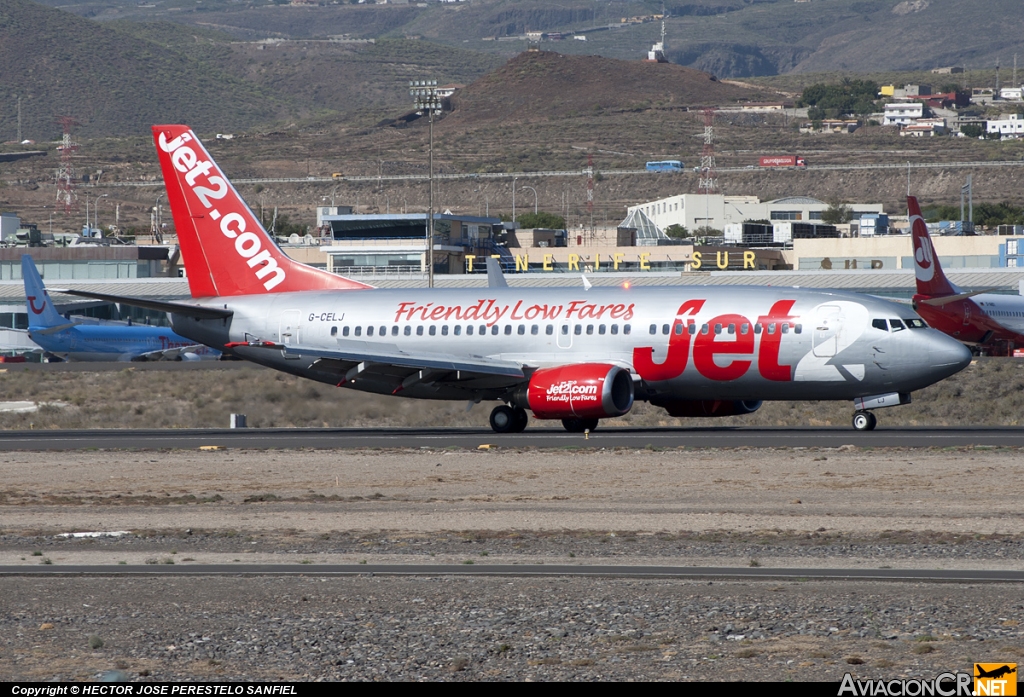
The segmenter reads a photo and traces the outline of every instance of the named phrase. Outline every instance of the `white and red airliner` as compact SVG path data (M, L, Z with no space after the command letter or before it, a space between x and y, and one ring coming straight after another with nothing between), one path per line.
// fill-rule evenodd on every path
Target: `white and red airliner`
M496 432L519 432L527 426L527 409L538 419L560 419L569 432L596 428L600 419L627 414L636 400L646 400L675 416L719 416L751 413L765 400L850 400L855 404L854 428L868 431L877 423L872 409L908 403L910 394L957 372L970 363L971 353L959 342L929 327L909 307L858 294L777 287L648 287L510 288L492 263L488 287L477 289L379 289L292 261L275 244L192 131L183 125L163 125L152 128L193 300L189 302L159 302L88 293L81 294L170 312L176 333L259 364L344 388L423 399L498 401L489 419Z
M917 292L913 297L914 307L931 326L965 343L992 349L997 353L1012 355L1015 347L1024 347L1024 296L996 294L983 291L964 292L947 279L935 252L916 198L907 197L913 241Z

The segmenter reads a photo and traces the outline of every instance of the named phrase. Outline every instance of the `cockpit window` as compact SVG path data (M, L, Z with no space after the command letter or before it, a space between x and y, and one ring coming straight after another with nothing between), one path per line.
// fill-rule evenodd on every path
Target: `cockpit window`
M889 322L890 322L891 330L895 332L903 330L906 328L903 323L900 319L890 319Z
M882 331L888 331L887 323L885 319L872 319L872 327L878 329Z
M922 319L916 318L905 320L906 324L913 329L923 329L928 326Z

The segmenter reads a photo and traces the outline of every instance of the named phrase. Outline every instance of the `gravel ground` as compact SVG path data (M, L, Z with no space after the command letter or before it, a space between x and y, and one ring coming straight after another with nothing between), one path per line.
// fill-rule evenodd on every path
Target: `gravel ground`
M930 677L942 670L969 670L973 661L1016 661L1023 655L1021 584L636 580L585 578L316 578L317 563L527 563L790 567L1021 569L1024 556L1020 452L1012 449L864 450L846 446L839 449L773 449L554 451L106 451L63 453L6 453L0 456L0 565L160 564L289 562L310 564L309 577L4 578L0 609L0 674L10 679L90 679L117 669L130 679L583 680L839 680L847 670L860 677ZM124 536L74 539L62 532L128 530Z
M861 678L933 677L944 670L970 671L973 661L1017 661L1024 653L1018 619L1023 608L1020 585L648 581L587 579L379 578L318 579L309 578L59 579L4 579L4 611L0 617L0 672L9 680L90 679L118 669L129 679L176 680L838 680L848 671Z

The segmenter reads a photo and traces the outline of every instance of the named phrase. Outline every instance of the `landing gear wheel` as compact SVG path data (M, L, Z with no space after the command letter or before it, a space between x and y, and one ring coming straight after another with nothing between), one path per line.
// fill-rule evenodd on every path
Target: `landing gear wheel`
M524 431L528 423L528 415L524 409L517 407L513 407L513 428L511 432L520 433Z
M872 412L864 410L856 412L853 417L852 424L854 429L860 431L873 431L877 424L877 420L875 416Z
M600 421L595 418L569 418L567 419L562 419L562 423L565 430L571 433L582 433L588 430L593 432L597 427Z
M490 415L489 420L491 428L497 433L508 433L515 432L516 422L516 416L514 411L511 407L504 405L499 405L493 409Z

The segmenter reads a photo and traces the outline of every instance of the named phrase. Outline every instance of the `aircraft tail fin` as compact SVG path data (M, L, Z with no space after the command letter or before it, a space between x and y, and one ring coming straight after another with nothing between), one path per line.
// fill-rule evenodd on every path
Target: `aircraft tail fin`
M934 249L916 197L908 196L907 200L911 227L914 257L917 293L922 295L937 296L953 295L961 292L946 278Z
M365 289L371 286L296 262L286 255L266 231L191 129L183 125L157 125L152 128L157 151L192 297L233 296L310 290Z
M57 312L46 290L42 279L31 256L26 254L21 257L22 271L27 299L28 321L30 328L48 328L67 324L67 320Z

